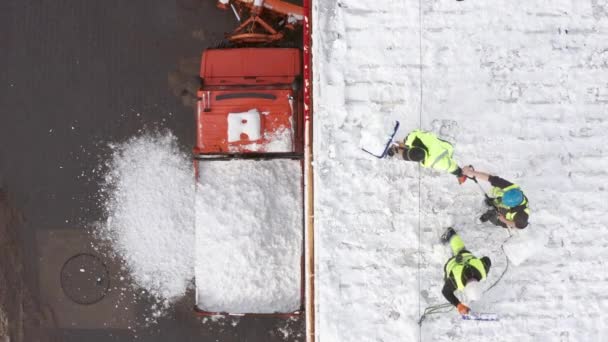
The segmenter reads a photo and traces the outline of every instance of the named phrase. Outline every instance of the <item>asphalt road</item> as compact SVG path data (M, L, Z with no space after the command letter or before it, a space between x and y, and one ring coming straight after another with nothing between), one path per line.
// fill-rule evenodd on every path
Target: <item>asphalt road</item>
M33 293L40 293L39 267L44 267L45 260L40 260L35 244L37 232L58 229L79 229L102 218L102 212L96 200L100 176L92 171L108 156L107 142L126 140L143 129L168 128L177 136L184 150L189 150L194 143L193 110L184 105L178 96L180 84L192 74L202 50L217 43L237 24L231 13L216 9L214 0L105 0L2 0L0 4L0 174L0 186L4 187L25 218L25 225L19 233L25 254L26 279ZM300 320L252 319L208 321L203 323L191 313L191 304L187 300L169 316L162 318L157 325L136 332L120 329L82 329L78 327L52 329L48 331L55 341L266 341L302 340L304 323ZM285 330L294 331L288 338L282 334ZM137 307L147 303L132 303Z

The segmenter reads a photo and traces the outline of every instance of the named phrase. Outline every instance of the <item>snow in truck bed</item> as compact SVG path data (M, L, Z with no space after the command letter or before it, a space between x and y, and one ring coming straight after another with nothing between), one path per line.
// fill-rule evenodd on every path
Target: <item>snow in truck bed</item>
M314 70L314 115L317 342L345 341L604 341L608 335L607 261L608 257L608 148L608 50L608 2L599 0L457 1L328 0L316 2L313 10ZM376 160L358 148L391 130L393 119L401 120L400 138L415 127L430 130L455 143L456 160L520 183L529 198L532 212L528 232L538 234L531 258L509 268L503 279L479 301L471 305L475 311L499 313L500 322L461 321L456 312L432 315L419 327L416 322L426 306L445 302L441 294L443 266L450 253L438 241L441 230L453 224L472 253L489 256L494 262L485 286L494 283L507 264L500 247L507 231L475 222L482 211L480 190L471 181L459 186L454 176L431 172L399 160Z
M303 220L301 163L297 160L233 160L229 161L198 161L199 174L196 188L195 239L195 279L197 295L196 302L200 309L213 312L252 313L292 312L300 309L302 240Z

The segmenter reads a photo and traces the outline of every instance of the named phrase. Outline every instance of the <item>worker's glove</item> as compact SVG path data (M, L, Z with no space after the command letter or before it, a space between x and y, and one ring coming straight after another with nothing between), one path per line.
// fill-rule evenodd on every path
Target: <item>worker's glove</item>
M458 309L459 314L464 315L468 314L470 310L467 306L461 303L460 302L457 306L457 311Z
M469 165L464 167L461 169L462 174L470 178L474 178L472 176L472 171L474 171L474 170L473 166Z

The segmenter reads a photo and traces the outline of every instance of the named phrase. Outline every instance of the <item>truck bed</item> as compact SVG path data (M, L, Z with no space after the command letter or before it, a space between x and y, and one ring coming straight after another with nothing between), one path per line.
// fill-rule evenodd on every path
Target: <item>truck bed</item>
M286 313L300 310L302 305L302 273L303 209L302 160L283 159L254 160L197 161L198 173L196 189L195 244L195 267L196 305L198 310L229 313Z

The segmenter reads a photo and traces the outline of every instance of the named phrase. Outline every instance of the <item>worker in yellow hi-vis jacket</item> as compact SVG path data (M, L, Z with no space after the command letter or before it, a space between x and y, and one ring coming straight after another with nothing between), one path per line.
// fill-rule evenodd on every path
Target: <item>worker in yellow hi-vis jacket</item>
M519 185L515 184L500 177L483 172L475 171L471 166L467 166L462 169L462 173L469 178L473 178L489 182L492 186L490 194L486 200L486 204L491 207L489 210L480 217L480 221L484 222L489 221L495 225L505 228L515 228L522 229L527 227L530 213L529 203L527 198L524 194Z
M388 152L388 156L401 156L403 160L419 162L421 166L441 171L446 171L455 175L461 184L467 179L462 174L462 170L453 159L453 147L451 143L438 138L435 134L417 129L413 131L406 137L402 143L400 142L393 146Z
M441 237L442 243L449 243L452 250L453 255L446 263L444 267L444 284L442 293L449 302L456 307L459 313L463 315L469 313L469 308L458 299L454 294L455 291L464 291L467 301L475 301L480 299L482 294L481 287L479 283L486 278L491 266L491 260L487 257L477 258L465 248L464 244L453 228L449 227Z

